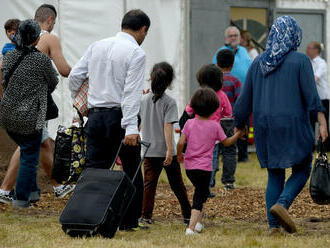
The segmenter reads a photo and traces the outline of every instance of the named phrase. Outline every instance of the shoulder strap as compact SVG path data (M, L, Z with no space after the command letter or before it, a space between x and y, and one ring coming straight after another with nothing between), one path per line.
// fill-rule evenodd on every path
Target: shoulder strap
M23 52L15 63L13 67L10 70L8 74L6 74L4 79L7 84L8 84L10 78L16 70L19 65L24 58L29 52L29 51L24 50Z

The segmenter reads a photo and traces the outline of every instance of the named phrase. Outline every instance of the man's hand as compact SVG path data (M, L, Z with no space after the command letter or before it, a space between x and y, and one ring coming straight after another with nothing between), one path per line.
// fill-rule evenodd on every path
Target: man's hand
M327 125L319 125L319 135L318 140L321 135L322 141L323 142L325 142L328 136L328 134Z
M324 113L320 112L318 112L318 119L319 127L319 131L318 140L321 135L322 141L323 142L325 142L328 136L327 122L326 121Z
M124 145L135 146L139 145L138 144L138 140L139 142L140 138L139 134L133 134L125 136L124 141Z
M166 154L166 159L165 159L163 164L164 166L168 166L171 165L173 158L172 153L173 152L168 150Z

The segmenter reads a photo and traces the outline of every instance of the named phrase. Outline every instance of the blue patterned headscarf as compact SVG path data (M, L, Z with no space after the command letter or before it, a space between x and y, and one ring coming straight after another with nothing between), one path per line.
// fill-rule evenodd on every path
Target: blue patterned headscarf
M271 72L277 68L283 61L286 55L291 51L295 51L300 46L302 38L302 31L294 18L290 16L282 16L277 18L272 26L271 30L268 37L267 44L265 52L261 55L260 60L260 64L262 72L265 75Z

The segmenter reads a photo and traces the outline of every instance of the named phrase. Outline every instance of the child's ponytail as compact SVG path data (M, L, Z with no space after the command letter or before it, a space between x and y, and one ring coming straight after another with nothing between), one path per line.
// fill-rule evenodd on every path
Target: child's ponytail
M153 94L154 94L153 98L153 102L156 103L163 95L165 91L171 84L173 80L174 76L174 71L171 65L166 62L163 62L155 64L151 72L151 89Z

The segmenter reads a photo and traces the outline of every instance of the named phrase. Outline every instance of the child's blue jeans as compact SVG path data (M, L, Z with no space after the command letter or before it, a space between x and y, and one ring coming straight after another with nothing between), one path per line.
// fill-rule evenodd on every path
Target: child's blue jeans
M280 227L280 223L276 219L270 212L270 209L273 205L278 204L282 206L288 210L294 200L301 191L305 185L310 175L311 169L312 155L310 155L300 164L292 167L292 174L289 178L285 184L285 177L286 169L268 169L268 183L266 191L266 204L268 221L270 228L275 228Z

